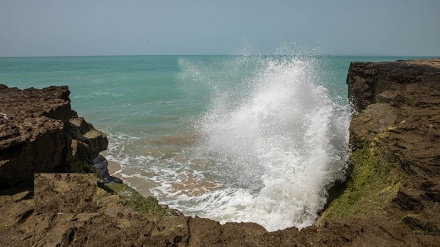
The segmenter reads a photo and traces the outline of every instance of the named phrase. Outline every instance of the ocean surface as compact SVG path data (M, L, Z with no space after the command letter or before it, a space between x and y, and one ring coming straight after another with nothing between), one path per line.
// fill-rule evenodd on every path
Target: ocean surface
M53 85L68 85L71 91L72 107L89 122L107 134L110 142L108 151L102 153L117 166L115 174L146 196L154 194L160 201L189 215L196 215L226 222L257 222L272 231L293 226L303 228L312 224L327 201L326 189L339 179L343 179L348 155L348 131L350 112L347 102L346 74L351 61L391 61L399 59L416 59L411 57L310 56L290 55L286 56L133 56L0 58L0 83L11 87L26 88L30 87L41 88Z

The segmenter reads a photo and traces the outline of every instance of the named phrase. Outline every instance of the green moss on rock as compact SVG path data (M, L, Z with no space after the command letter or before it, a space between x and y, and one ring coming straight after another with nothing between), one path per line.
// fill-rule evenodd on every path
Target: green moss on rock
M353 115L350 126L350 144L352 151L349 161L349 173L346 181L344 185L337 189L338 195L329 202L318 223L327 220L352 217L369 217L375 215L382 215L386 213L385 209L396 195L398 190L401 186L401 178L395 164L391 163L388 138L390 131L396 128L397 115L395 108L388 104L380 103L375 103L367 106L365 110L357 114Z
M385 213L384 207L395 197L401 184L399 176L393 171L390 165L382 162L380 157L383 152L377 146L377 139L359 146L364 147L353 152L349 160L351 172L346 183L346 187L342 194L329 203L328 207L323 214L320 221L331 219L343 218L352 216L363 217L374 215L379 215Z
M99 185L107 191L111 193L116 194L120 197L121 203L126 206L130 207L142 212L153 215L163 216L167 212L158 202L154 197L144 197L135 190L126 184L107 183Z

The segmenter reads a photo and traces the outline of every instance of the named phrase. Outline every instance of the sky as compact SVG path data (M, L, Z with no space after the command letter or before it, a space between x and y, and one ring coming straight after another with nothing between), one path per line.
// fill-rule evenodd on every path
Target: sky
M427 56L440 56L440 0L305 0L301 1L289 0L108 0L0 0L0 57L33 56L84 56L107 55L175 55L276 54L287 52L330 54Z

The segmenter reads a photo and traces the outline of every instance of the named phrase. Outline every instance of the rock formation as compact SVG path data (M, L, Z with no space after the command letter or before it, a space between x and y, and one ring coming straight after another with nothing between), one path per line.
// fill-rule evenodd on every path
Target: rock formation
M23 90L16 88L8 88L4 85L0 85L0 184L6 186L33 180L33 173L54 172L85 172L91 170L92 159L98 156L101 151L106 150L108 143L106 136L76 114L71 108L69 96L70 92L67 87L50 87L39 90L31 88Z
M321 220L349 219L355 217L363 221L373 221L393 238L392 245L424 246L438 246L440 242L440 216L439 212L440 190L440 58L431 60L405 61L374 63L351 63L347 77L350 101L355 112L350 125L350 146L352 152L349 162L351 169L350 176L341 195L330 203Z
M39 213L34 210L35 201L32 187L22 185L35 172L49 171L76 172L87 170L91 162L106 145L105 137L76 115L70 108L67 88L52 87L40 90L30 89L21 91L0 86L0 181L4 185L0 192L0 211L5 219L0 225L0 246L200 246L440 246L440 81L440 59L431 60L386 62L380 63L351 63L347 78L350 100L355 111L350 128L351 154L347 181L332 188L330 201L315 225L299 231L294 227L274 232L268 232L262 227L254 223L229 223L222 225L213 220L183 216L179 212L159 204L153 197L145 198L125 184L108 183L102 174L98 181L95 213ZM106 164L99 157L95 163Z

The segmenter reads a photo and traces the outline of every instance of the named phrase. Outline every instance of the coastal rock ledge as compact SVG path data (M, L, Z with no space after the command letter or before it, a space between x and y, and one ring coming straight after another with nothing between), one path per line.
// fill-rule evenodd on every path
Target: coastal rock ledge
M35 173L96 173L93 158L101 165L107 163L98 154L108 146L106 137L71 111L68 87L55 87L21 90L0 85L0 210L2 217L0 224L0 246L440 246L440 59L373 63L355 62L351 64L347 77L350 101L354 111L350 127L350 144L351 154L347 179L343 184L336 185L331 189L329 202L314 225L299 231L294 227L274 232L268 232L256 223L228 223L224 224L204 218L183 216L180 212L159 204L153 197L145 198L127 185L114 183L97 171L96 211L85 213L42 213L35 210L34 190L32 180Z
M9 88L4 85L0 85L0 185L5 186L26 182L33 181L34 173L55 172L71 172L75 173L87 172L91 170L92 159L98 156L100 152L107 149L108 141L106 137L102 132L98 131L75 112L71 108L69 96L70 92L67 87L50 87L39 90L32 88L21 90L17 88Z

